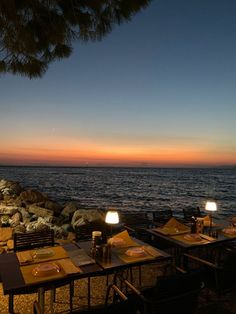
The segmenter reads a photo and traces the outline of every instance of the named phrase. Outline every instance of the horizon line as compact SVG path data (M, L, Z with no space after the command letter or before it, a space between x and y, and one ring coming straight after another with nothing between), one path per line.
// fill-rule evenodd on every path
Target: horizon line
M188 169L189 168L235 168L236 164L228 165L199 165L171 165L173 166L167 165L161 165L157 166L153 165L76 165L47 165L41 164L37 165L33 164L24 164L20 165L14 164L0 164L0 167L23 167L34 168L32 167L39 168L144 168L164 168L168 169L179 168L179 169L184 168Z

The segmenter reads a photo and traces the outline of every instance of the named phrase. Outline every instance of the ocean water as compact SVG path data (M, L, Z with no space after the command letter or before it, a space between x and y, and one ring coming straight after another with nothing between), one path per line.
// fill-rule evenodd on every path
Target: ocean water
M76 168L62 167L0 167L0 178L17 181L25 188L37 189L42 192L47 194L50 198L63 203L73 200L78 201L82 208L95 208L106 209L110 207L114 207L123 211L157 211L169 205L177 216L182 215L182 209L191 206L199 206L203 212L206 200L216 200L218 207L218 216L236 215L236 167L222 168L152 168L100 168L80 167Z

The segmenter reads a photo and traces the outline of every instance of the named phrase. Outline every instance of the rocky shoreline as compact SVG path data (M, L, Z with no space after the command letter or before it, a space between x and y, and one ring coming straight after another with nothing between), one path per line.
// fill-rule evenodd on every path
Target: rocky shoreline
M104 219L104 212L100 210L79 208L78 202L68 202L62 205L55 201L48 198L48 196L36 190L30 189L25 189L17 182L4 179L0 179L0 227L10 227L15 232L22 232L39 231L47 229L53 229L55 233L55 238L63 240L74 240L76 231L81 226L83 226L93 221ZM5 248L7 250L12 247L11 238L10 236L2 236L0 232L0 246Z

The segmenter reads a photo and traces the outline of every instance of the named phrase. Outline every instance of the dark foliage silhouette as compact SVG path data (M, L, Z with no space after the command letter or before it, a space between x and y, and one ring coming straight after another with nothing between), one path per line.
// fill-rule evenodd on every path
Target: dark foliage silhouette
M0 0L0 73L10 72L14 74L19 74L31 77L41 77L52 61L70 56L72 49L72 45L75 40L88 41L92 41L101 40L105 35L111 31L114 25L131 20L134 14L147 6L151 0L45 0Z

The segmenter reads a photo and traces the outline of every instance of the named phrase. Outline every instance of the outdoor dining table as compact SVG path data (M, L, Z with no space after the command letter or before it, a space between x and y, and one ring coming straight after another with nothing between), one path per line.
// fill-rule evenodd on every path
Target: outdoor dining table
M3 287L4 295L9 295L9 313L14 313L13 304L12 300L14 295L24 294L29 293L34 293L38 290L38 299L41 309L44 309L44 292L49 289L56 287L65 285L77 279L86 278L90 276L96 276L101 274L102 269L96 262L83 266L79 266L78 271L72 271L72 273L61 272L61 274L53 276L46 277L35 277L31 274L31 270L35 267L40 264L39 262L36 264L30 262L23 265L20 264L17 253L9 253L0 255L0 274ZM79 251L79 247L75 244L67 244L60 247L64 250L67 255L67 259L70 260L69 255L72 252ZM53 262L59 263L62 259L65 260L64 255L63 258L53 259ZM46 248L52 250L56 247ZM41 263L47 262L42 259ZM22 251L21 254L25 252L26 251Z
M184 263L186 267L186 260L183 254L193 250L200 252L204 249L209 251L212 249L218 249L218 254L216 258L219 258L220 254L220 248L225 245L226 245L232 241L236 240L236 232L232 234L228 234L224 233L225 228L227 228L228 221L222 220L218 221L212 229L214 236L209 235L209 228L205 228L206 232L204 233L193 234L189 231L183 232L174 231L169 233L169 234L162 231L162 228L157 228L147 229L146 231L152 238L153 243L155 242L157 246L159 242L160 243L165 245L169 248L175 249L173 254L177 263Z
M5 295L9 295L9 313L14 313L13 306L13 297L18 294L33 293L38 290L38 299L42 313L44 310L44 293L47 289L68 284L72 281L83 278L88 278L88 306L90 306L90 277L107 275L126 268L138 265L143 265L149 263L161 262L170 260L170 255L164 252L151 247L150 254L147 254L146 258L124 259L122 254L115 252L111 252L111 259L107 261L95 257L94 261L83 265L83 258L82 261L82 265L79 265L78 270L67 273L63 272L58 276L45 277L33 279L32 270L36 264L27 263L23 265L20 264L19 259L19 254L17 257L17 253L0 254L0 275L3 287L3 291ZM54 256L53 262L60 264L61 259L71 260L73 262L76 257L80 259L80 252L86 253L89 261L89 254L91 246L91 241L81 241L81 242L65 244L61 247L65 252L66 257L62 254L57 260ZM144 245L150 247L144 243L139 241L137 245Z
M162 250L155 248L148 244L136 238L132 238L136 246L144 248L144 249L147 254L145 256L137 257L127 256L126 252L129 247L122 248L112 248L111 256L110 259L105 259L102 257L96 257L96 262L103 270L104 275L114 274L118 272L121 272L128 269L132 269L134 267L139 267L139 284L141 284L141 267L145 265L159 263L157 264L168 263L172 261L172 256ZM79 241L79 246L83 249L89 254L90 246L89 241Z

